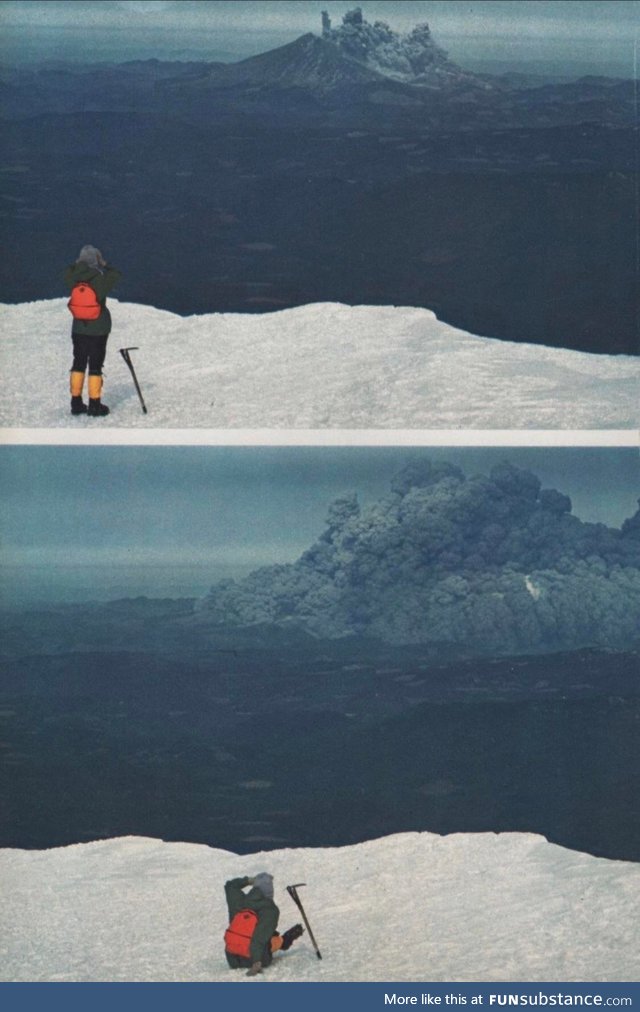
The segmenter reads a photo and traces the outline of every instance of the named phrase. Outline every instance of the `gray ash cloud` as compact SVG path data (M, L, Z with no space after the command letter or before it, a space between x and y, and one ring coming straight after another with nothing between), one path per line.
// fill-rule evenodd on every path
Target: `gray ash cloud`
M467 478L455 465L422 461L405 467L392 481L390 494L363 510L355 494L343 495L331 504L323 534L295 563L261 568L242 581L221 581L199 604L200 621L239 626L292 623L319 637L367 636L394 643L451 643L473 650L504 653L597 646L624 647L640 639L640 510L619 529L583 522L571 513L571 499L555 489L543 489L537 476L504 462L488 473Z
M449 59L447 53L434 41L428 24L424 22L417 25L411 32L404 34L396 33L385 21L376 20L372 25L365 19L361 8L357 7L346 12L339 27L333 27L327 11L322 14L322 38L334 45L348 58L366 66L383 76L413 84L436 86L464 83L477 86L482 83L473 75L464 71Z

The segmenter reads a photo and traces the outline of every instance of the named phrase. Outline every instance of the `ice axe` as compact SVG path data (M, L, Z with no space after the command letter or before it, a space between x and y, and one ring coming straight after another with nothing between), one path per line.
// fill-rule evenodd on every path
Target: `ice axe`
M319 949L310 926L301 901L296 890L306 884L304 883L299 883L294 885L289 885L286 887L287 891L300 910L303 920L315 950L318 959L323 959Z
M129 354L130 350L138 350L137 346L132 347L118 349L120 352L132 375L134 383L141 405L143 413L147 414L147 408L144 401L138 381L131 358Z

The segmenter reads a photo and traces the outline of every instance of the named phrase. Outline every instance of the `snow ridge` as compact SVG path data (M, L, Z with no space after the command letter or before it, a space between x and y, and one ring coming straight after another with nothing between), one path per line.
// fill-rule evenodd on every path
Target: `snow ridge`
M227 923L222 884L228 878L269 869L274 875L282 931L300 918L284 889L287 882L307 881L303 901L324 959L318 962L306 936L277 959L261 981L610 981L635 980L640 969L635 918L640 892L640 866L571 852L532 834L460 834L444 837L426 833L404 833L343 848L290 849L240 856L205 846L140 838L113 839L45 851L0 850L3 899L0 915L3 981L246 981L244 975L229 970L223 956L222 935ZM421 925L408 945L406 924Z
M71 363L70 318L64 298L0 307L0 426L42 428L70 427L79 433L105 431L110 428L311 429L631 429L640 423L640 359L624 356L604 356L475 336L442 322L428 309L387 306L382 307L319 303L263 314L209 314L184 318L152 307L109 300L114 323L106 358L104 399L113 413L103 420L69 416L68 374ZM128 371L116 348L139 346L132 356L150 414L143 415ZM15 382L25 360L38 363L38 379L29 385Z

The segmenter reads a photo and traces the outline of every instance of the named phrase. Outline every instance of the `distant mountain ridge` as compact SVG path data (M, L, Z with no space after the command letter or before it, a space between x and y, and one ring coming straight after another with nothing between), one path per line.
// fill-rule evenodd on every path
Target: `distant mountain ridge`
M424 22L405 35L394 32L385 22L377 21L372 25L363 18L361 8L346 12L340 28L332 28L327 14L323 14L323 31L321 36L308 32L292 42L258 55L231 64L217 63L208 65L202 79L208 83L228 87L253 85L263 87L290 87L327 91L346 85L394 82L415 87L446 90L470 87L486 91L493 91L496 84L489 84L487 79L464 70L448 58L447 54L433 40L429 26Z
M223 87L240 87L245 86L307 89L324 92L348 85L394 83L424 92L452 91L464 89L501 94L545 88L555 94L555 88L566 89L567 98L591 97L600 100L606 91L618 90L621 80L593 76L565 84L542 82L530 85L525 74L520 81L517 74L481 74L468 71L453 61L434 39L429 24L420 22L408 33L395 32L386 22L377 19L372 25L364 18L361 7L346 12L339 27L334 27L327 13L323 12L322 35L309 32L286 44L240 61L191 64L193 79ZM182 66L176 65L176 84L185 77Z
M322 15L322 34L307 33L291 42L237 62L136 60L120 63L77 64L49 63L36 68L0 66L1 115L10 119L56 111L143 111L166 114L171 108L183 118L196 112L201 121L214 121L231 113L259 114L261 118L310 117L308 98L320 99L322 120L328 116L334 125L355 125L373 115L370 126L387 122L389 107L393 119L415 124L416 114L428 128L547 127L560 123L597 122L615 127L635 123L635 93L633 81L592 76L569 82L530 82L524 74L477 74L461 67L435 42L429 24L420 23L407 33L396 32L384 21L367 22L360 7L347 11L338 27L333 27L326 11ZM234 90L234 106L219 106L229 88ZM283 103L282 92L297 92L296 102ZM271 108L272 91L279 93L278 109ZM342 104L331 101L344 89ZM209 94L207 104L201 102L203 90Z

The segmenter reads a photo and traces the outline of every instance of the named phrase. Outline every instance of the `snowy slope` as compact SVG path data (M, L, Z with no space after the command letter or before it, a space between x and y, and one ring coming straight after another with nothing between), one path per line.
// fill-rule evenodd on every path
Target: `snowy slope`
M0 308L0 426L42 428L65 426L97 432L112 427L247 429L484 428L575 429L634 428L639 424L640 360L629 357L592 356L585 353L477 337L438 321L432 312L423 309L315 304L263 315L215 314L183 318L154 308L110 300L114 324L107 357L104 399L113 412L107 419L72 418L69 413L68 374L71 362L70 319L64 298ZM116 349L125 346L140 346L132 356L150 412L143 416L129 373Z
M306 936L256 981L637 981L640 967L634 918L640 896L640 866L567 851L531 834L484 834L441 837L426 833L406 833L344 848L284 850L241 857L200 845L128 837L45 851L0 850L3 903L0 909L0 957L2 981L247 981L243 973L227 969L220 940L227 921L222 885L227 878L268 869L274 873L283 930L300 918L284 890L286 882L308 882L300 892L324 959L318 961Z

